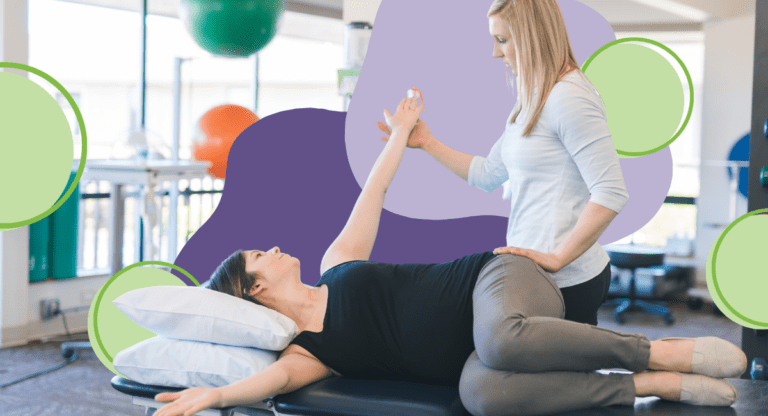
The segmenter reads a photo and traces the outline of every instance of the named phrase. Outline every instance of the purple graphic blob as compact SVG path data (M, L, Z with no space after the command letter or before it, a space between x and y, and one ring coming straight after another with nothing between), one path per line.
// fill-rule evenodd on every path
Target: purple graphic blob
M598 243L603 245L612 243L633 233L641 228L653 218L662 205L671 185L673 169L671 150L667 147L652 154L635 158L622 158L620 162L629 198L628 202L599 239Z
M485 156L504 131L505 123L516 101L515 85L507 86L504 63L499 59L492 58L493 40L489 32L487 13L491 1L468 1L451 3L451 8L436 0L413 2L402 0L388 0L380 4L364 64L348 113L346 129L346 148L351 168L357 183L363 185L384 144L375 123L383 120L383 109L387 108L391 113L413 85L424 92L426 110L421 117L429 126L434 136L450 147L469 154ZM489 194L470 186L447 170L421 150L408 149L388 193L385 208L411 218L440 219L484 215L508 216L510 207L508 201L502 201L501 188ZM612 28L602 15L576 0L560 0L560 5L577 61L582 65L597 49L616 38Z
M201 283L207 281L214 270L225 258L238 249L268 249L276 245L301 261L302 281L313 286L319 279L320 262L327 248L343 228L361 190L353 176L345 152L344 139L345 113L314 109L298 109L268 116L251 126L236 139L229 154L227 178L221 200L215 212L184 246L175 263L192 274ZM436 221L411 219L385 210L382 214L377 240L370 261L397 263L429 263L450 261L469 254L492 250L505 244L506 219L495 216L484 216ZM191 285L188 279L174 270L174 275Z

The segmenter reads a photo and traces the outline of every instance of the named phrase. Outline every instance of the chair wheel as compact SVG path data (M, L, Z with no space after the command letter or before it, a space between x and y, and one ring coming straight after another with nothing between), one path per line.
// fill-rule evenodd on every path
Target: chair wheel
M768 380L768 366L764 358L755 358L752 362L751 369L750 373L752 380Z
M618 313L614 313L614 318L617 324L624 324L626 321L626 319L623 314Z
M695 297L693 298L689 298L686 302L688 308L692 310L697 311L702 309L704 305L704 301L700 298Z
M667 315L665 316L664 317L664 321L666 325L670 325L674 324L675 320L675 318L671 315Z

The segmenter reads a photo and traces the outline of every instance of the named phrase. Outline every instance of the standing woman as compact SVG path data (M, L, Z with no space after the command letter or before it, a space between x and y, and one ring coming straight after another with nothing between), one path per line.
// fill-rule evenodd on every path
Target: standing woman
M605 301L610 281L609 256L596 241L626 203L628 198L618 158L607 123L605 110L598 92L580 70L573 53L560 8L555 0L495 0L488 13L490 32L494 40L493 57L502 59L517 79L518 100L507 121L504 133L485 158L462 153L443 144L431 134L427 125L420 119L409 137L409 147L422 149L451 171L472 185L489 192L505 183L504 198L512 200L506 237L507 247L496 248L495 254L510 253L528 257L550 273L565 298L566 320L597 325L597 309ZM379 128L389 135L386 125L379 122Z

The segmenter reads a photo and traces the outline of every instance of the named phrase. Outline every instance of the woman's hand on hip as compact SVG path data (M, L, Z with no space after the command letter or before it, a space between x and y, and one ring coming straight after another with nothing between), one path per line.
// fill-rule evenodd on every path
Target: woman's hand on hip
M544 253L534 250L515 247L503 247L497 248L492 252L495 254L512 254L526 257L532 260L548 272L553 273L558 271L564 267L563 261L555 253Z
M188 416L193 415L205 409L213 407L221 407L222 401L222 395L220 391L215 389L199 388L192 388L173 393L161 393L155 396L155 400L162 402L171 402L158 410L153 416L177 416L181 415Z

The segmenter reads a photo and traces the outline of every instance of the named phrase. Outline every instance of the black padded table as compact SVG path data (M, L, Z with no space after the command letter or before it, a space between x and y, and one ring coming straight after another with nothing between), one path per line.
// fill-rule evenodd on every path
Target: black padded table
M213 415L236 415L259 416L276 415L329 416L333 415L354 416L402 415L437 416L469 415L461 404L457 388L397 382L352 380L343 378L329 378L284 395L279 395L267 401L252 406L209 410L197 414L202 416ZM740 416L768 416L768 381L729 379L738 391L738 401L732 407L711 407L695 406L666 401L653 397L636 399L634 407L624 406L615 406L563 413L556 415L592 416L671 415L723 416L727 415ZM146 415L152 415L156 407L161 404L152 400L155 394L166 391L177 391L181 389L144 385L116 376L111 381L115 389L134 397L134 403L148 408Z

